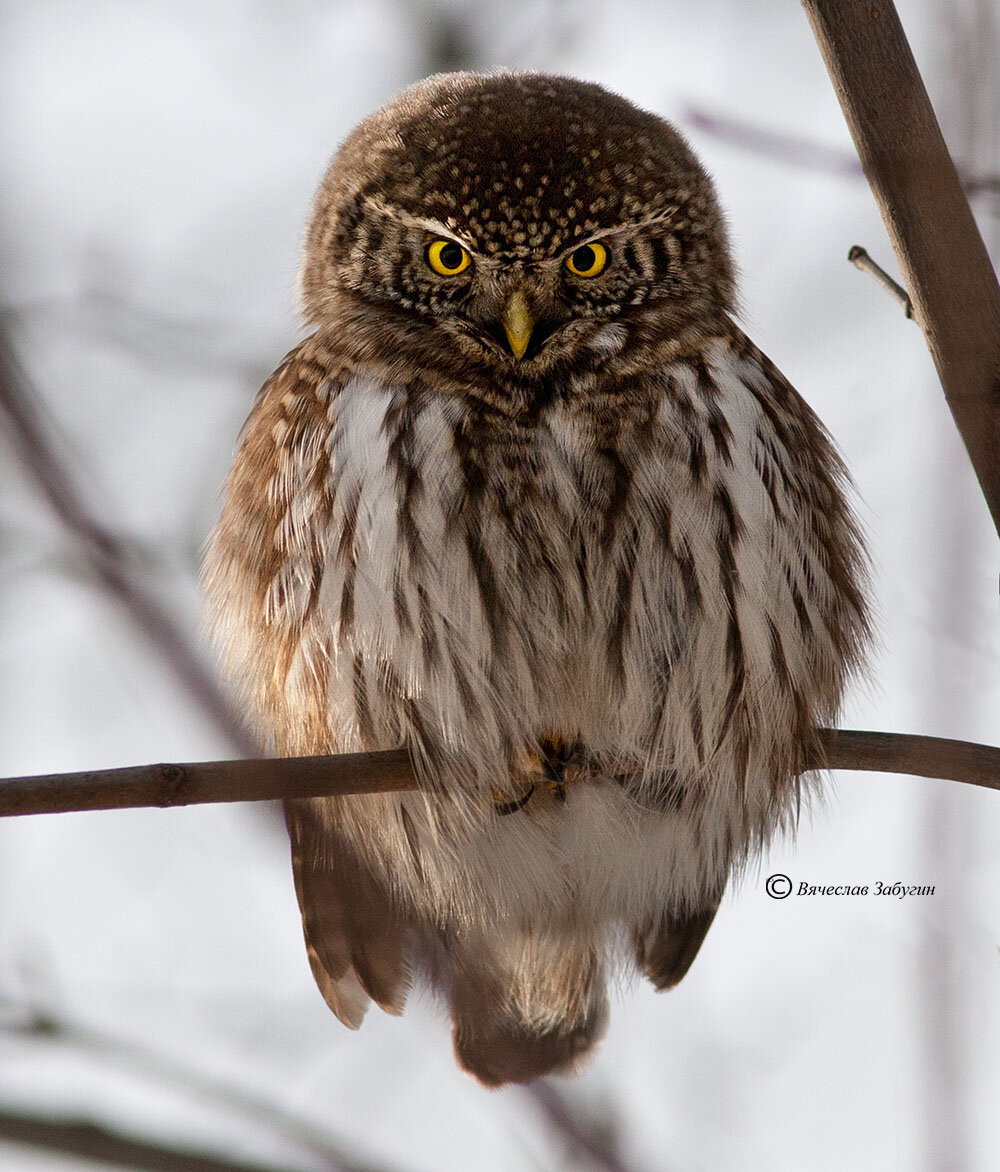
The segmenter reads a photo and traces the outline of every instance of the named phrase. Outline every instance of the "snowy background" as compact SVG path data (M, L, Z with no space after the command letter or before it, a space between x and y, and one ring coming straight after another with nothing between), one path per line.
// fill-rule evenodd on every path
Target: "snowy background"
M4 0L0 5L0 300L4 328L32 382L45 433L92 511L120 542L134 583L159 601L200 656L198 564L239 427L259 384L301 334L293 307L298 241L312 193L333 149L355 122L408 82L446 67L524 66L592 78L679 122L718 181L743 275L744 325L824 417L852 468L876 563L880 644L869 682L851 697L843 724L1000 742L998 541L945 406L919 330L875 283L845 262L849 245L860 243L893 272L896 266L805 17L794 0L646 0L480 3L473 0L147 0ZM30 1171L183 1166L149 1162L154 1146L204 1157L182 1167L427 1172L612 1168L634 1172L987 1172L1000 1148L1000 800L995 792L910 778L839 774L793 844L781 842L724 905L689 978L666 997L638 985L616 995L608 1038L583 1077L488 1093L456 1069L442 1012L418 996L399 1021L373 1010L359 1034L344 1031L325 1007L308 974L279 814L258 805L26 818L0 823L0 1167ZM0 438L0 776L231 756L234 747L179 670L96 579L79 543L46 505L15 447ZM900 0L899 10L956 159L974 176L1000 175L1000 7L992 0ZM763 878L780 870L797 882L934 884L933 897L768 899ZM69 1123L90 1123L136 1143L95 1163L55 1153ZM973 203L993 256L1000 245L1000 182Z

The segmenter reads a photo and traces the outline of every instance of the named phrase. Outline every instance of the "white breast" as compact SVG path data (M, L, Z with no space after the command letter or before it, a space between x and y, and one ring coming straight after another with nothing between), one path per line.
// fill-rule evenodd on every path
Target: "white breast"
M331 442L337 488L320 603L309 622L333 659L330 705L346 749L363 746L357 711L359 682L379 744L399 742L403 701L429 738L478 770L503 761L505 744L528 743L547 731L574 732L599 755L647 759L653 768L700 774L723 765L730 682L727 664L734 612L745 676L741 704L765 730L778 715L770 632L795 630L788 573L803 580L803 593L814 608L823 600L823 566L804 564L792 533L777 516L760 479L759 464L770 459L757 437L769 429L760 408L730 367L729 351L719 346L712 371L719 393L716 400L731 434L726 461L707 443L701 484L689 471L689 412L704 411L687 365L672 371L674 397L664 395L649 434L621 437L621 458L630 463L630 498L609 542L595 506L602 471L586 416L567 402L543 412L522 457L531 493L511 502L517 479L499 458L485 469L486 493L470 503L455 437L467 407L456 398L429 395L418 410L409 411L402 393L359 376L340 392ZM741 589L727 598L716 490L724 490L742 531L733 553ZM809 667L800 647L786 645L786 654L797 674ZM613 663L617 628L623 626L620 679Z

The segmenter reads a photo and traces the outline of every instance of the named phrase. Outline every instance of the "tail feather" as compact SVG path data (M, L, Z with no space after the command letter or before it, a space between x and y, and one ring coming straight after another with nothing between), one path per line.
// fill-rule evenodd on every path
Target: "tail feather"
M493 952L495 967L483 967L491 958L488 948L478 954L476 966L461 963L453 967L451 978L451 1007L455 1053L461 1066L485 1085L494 1087L509 1083L525 1083L550 1073L568 1073L577 1067L604 1033L609 1015L602 960L596 952L565 941L561 949L540 946L539 937L525 937L512 964Z
M461 1066L487 1086L529 1082L544 1075L575 1071L602 1036L609 1020L603 944L570 928L463 928L462 932L409 915L394 903L385 884L325 815L320 798L286 803L295 884L312 973L325 1001L340 1020L354 1030L360 1026L371 1000L390 1013L402 1012L415 963L449 999L456 1056ZM714 898L693 912L666 911L631 935L636 963L658 990L673 988L687 973L716 914L719 901Z
M353 968L346 969L339 978L334 978L321 961L307 934L306 940L308 961L316 984L327 1005L342 1023L350 1029L357 1030L361 1026L371 999L358 980Z
M331 1009L344 1024L353 1029L359 1028L371 999L389 1013L401 1013L409 985L409 974L404 955L404 926L382 884L358 858L346 838L338 837L328 824L319 825L315 812L307 800L286 803L286 817L291 841L293 873L310 964L316 983Z

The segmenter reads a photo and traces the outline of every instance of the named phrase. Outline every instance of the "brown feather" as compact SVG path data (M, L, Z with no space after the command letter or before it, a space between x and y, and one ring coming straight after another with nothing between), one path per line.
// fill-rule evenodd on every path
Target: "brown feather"
M689 970L715 917L719 904L715 903L690 914L668 912L653 926L642 932L638 931L632 934L637 965L658 991L665 991L677 985Z
M403 957L403 926L385 889L357 857L348 840L325 825L319 824L308 801L286 802L286 817L291 841L293 873L311 967L324 998L343 1023L354 1029L360 1026L369 997L386 1012L401 1013L410 979Z
M566 938L556 940L529 936L506 940L513 953L506 956L500 948L490 956L490 945L451 960L451 1007L454 1047L459 1064L485 1085L493 1087L512 1082L524 1083L551 1073L568 1073L575 1069L604 1034L608 1018L608 1003L601 957Z
M472 1074L485 1086L496 1087L509 1083L526 1083L552 1073L570 1073L604 1033L607 1022L607 1006L603 998L593 1006L593 1012L583 1019L565 1020L548 1029L537 1029L526 1025L510 1015L498 1013L466 1018L456 1014L453 1036L456 1057L463 1069Z

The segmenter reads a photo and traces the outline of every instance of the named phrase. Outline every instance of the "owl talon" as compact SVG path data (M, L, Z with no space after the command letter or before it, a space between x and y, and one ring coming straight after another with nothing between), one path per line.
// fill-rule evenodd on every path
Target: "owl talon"
M566 802L566 792L565 785L562 779L546 778L546 785L552 795L560 802Z
M522 809L528 802L534 793L535 786L531 785L524 795L516 799L504 802L499 802L494 799L495 813L501 817L508 816Z
M573 747L561 738L554 738L542 744L545 754L543 761L543 773L546 785L551 794L560 802L566 802L565 784L567 780L566 771L572 757Z

